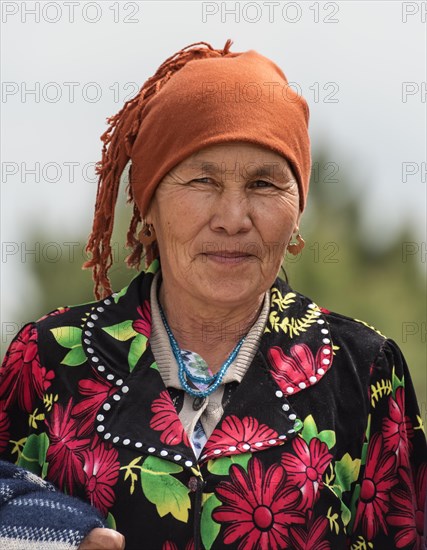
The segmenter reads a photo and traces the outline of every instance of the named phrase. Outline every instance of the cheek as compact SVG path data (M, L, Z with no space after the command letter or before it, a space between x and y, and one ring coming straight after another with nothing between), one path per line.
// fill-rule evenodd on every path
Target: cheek
M198 204L197 198L194 193L181 191L176 193L172 192L165 196L160 195L152 210L152 222L155 228L159 247L161 255L167 251L169 255L174 254L178 258L191 253L191 246L193 241L197 239L203 226L206 222L205 204Z
M292 197L283 198L279 197L263 205L263 208L259 210L257 216L259 223L260 231L264 241L269 241L277 243L288 242L291 237L297 222L299 211L298 198Z

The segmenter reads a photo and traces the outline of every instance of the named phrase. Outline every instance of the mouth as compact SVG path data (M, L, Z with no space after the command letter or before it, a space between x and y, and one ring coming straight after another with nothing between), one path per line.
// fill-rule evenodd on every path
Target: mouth
M202 253L203 257L207 260L222 264L240 264L256 258L253 255L245 253L233 251L217 251L219 252Z

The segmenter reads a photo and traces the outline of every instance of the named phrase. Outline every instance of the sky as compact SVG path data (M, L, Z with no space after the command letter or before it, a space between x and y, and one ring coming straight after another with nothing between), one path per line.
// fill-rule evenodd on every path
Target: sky
M425 250L426 232L426 2L358 1L325 2L209 2L195 1L109 2L1 2L1 69L2 89L1 112L1 229L2 255L1 272L2 320L12 320L22 301L33 299L35 289L26 259L31 257L24 241L41 228L55 239L59 233L71 241L78 235L90 234L96 190L93 164L101 158L100 134L106 129L106 118L117 112L166 58L190 43L204 41L221 49L228 38L233 40L231 51L255 50L273 60L283 70L293 87L307 99L310 109L310 134L313 153L327 151L329 167L320 167L320 183L327 185L332 170L338 169L336 178L345 173L355 193L364 196L363 225L366 238L384 247L403 225L410 224L420 251ZM71 249L61 241L60 252L65 255Z

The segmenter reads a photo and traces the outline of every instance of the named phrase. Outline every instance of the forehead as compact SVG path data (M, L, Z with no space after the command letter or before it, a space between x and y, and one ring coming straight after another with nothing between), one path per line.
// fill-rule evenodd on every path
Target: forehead
M293 176L292 171L288 162L284 157L271 150L256 144L243 142L232 142L212 145L199 150L188 157L174 168L181 170L198 170L202 169L205 173L215 173L227 170L243 171L252 175L276 177L283 176L287 179Z

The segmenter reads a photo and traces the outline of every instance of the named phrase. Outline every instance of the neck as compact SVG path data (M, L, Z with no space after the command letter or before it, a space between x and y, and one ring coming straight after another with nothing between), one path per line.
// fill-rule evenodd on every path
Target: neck
M190 350L199 354L208 364L212 372L216 373L241 338L247 333L258 317L263 303L264 295L259 296L249 303L245 303L238 307L228 307L219 305L201 303L196 299L186 296L185 299L178 293L170 291L164 280L160 286L159 300L167 319L170 328L180 348Z

